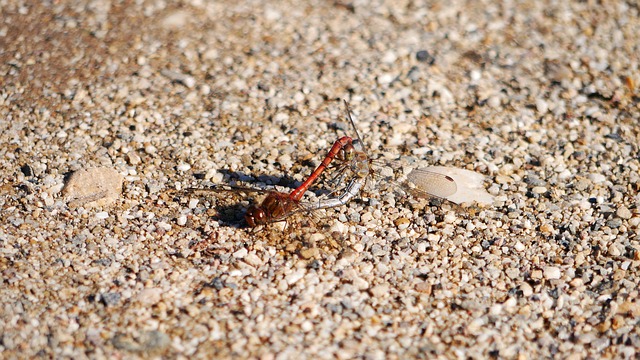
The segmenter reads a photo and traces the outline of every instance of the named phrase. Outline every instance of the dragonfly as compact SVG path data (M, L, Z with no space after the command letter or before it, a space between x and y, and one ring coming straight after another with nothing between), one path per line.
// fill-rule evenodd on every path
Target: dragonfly
M351 114L349 106L345 99L344 103L348 119L356 137L344 136L335 141L328 153L323 159L320 164L300 186L289 193L277 191L235 186L231 188L219 186L207 189L191 188L184 190L184 194L195 195L211 191L218 192L228 191L237 192L250 192L264 194L264 198L260 203L252 205L247 209L244 215L245 222L252 228L266 225L272 223L285 221L293 214L343 206L356 197L369 181L379 176L374 168L374 161L368 154ZM415 196L426 198L436 197L445 199L457 191L456 182L450 177L440 173L422 169L414 169L409 178L412 187L398 184L398 188L402 187L407 192ZM337 164L337 173L332 182L342 190L331 192L337 196L325 198L315 202L301 202L303 195L310 187L331 165L334 160Z
M341 206L346 204L359 194L365 185L372 182L377 178L382 181L380 170L375 168L383 165L373 166L376 162L369 154L354 122L348 102L343 99L348 119L356 136L342 151L341 156L337 159L339 164L333 182L339 185L345 182L345 179L350 178L347 185L343 187L342 193L338 196L318 202L312 209L321 209ZM424 169L414 169L407 177L407 182L399 184L390 177L385 177L384 181L404 193L408 193L414 196L422 198L437 198L446 199L458 191L456 181L450 176L437 172ZM402 166L388 161L384 166L397 169Z
M264 199L258 204L251 205L245 213L244 217L246 224L253 228L266 225L271 223L284 221L293 214L305 211L310 211L340 206L343 202L336 202L332 199L327 199L312 203L302 203L301 200L304 194L318 178L331 164L334 159L340 162L358 164L353 158L361 153L354 147L354 139L348 136L344 136L335 141L328 153L319 165L301 185L289 193L272 190L257 189L237 186L230 187L216 186L207 189L189 188L184 190L182 194L191 195L197 195L212 192L222 192L229 191L234 192L261 193L265 195ZM350 186L350 192L357 194L360 186ZM359 146L357 142L355 146Z

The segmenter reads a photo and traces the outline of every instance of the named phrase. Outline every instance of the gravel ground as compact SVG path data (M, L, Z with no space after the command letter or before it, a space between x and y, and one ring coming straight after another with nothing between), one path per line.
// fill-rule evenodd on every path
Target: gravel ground
M303 3L294 1L59 1L20 2L0 0L0 141L2 182L0 242L0 350L2 358L293 358L637 358L640 345L640 253L639 98L640 10L634 1L513 2L467 1L331 1ZM351 134L340 99L348 100L371 155L407 164L460 167L487 175L487 189L497 200L489 207L423 203L371 189L345 207L320 211L310 219L293 219L284 230L276 225L254 232L233 219L247 204L228 197L182 199L169 191L213 183L292 187L300 184L339 136ZM307 199L322 191L324 182Z

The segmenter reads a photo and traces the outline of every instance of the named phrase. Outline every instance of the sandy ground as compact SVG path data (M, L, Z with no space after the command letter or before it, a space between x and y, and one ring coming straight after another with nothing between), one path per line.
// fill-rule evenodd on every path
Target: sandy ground
M0 357L5 358L332 358L560 358L635 358L640 345L640 253L639 98L640 10L634 1L430 1L346 2L244 1L20 1L0 0L0 167L2 181L0 243ZM291 219L286 229L273 225L261 231L248 230L239 219L249 203L238 194L188 198L173 190L221 183L289 190L305 179L339 136L352 135L340 99L347 99L371 157L397 160L397 166L445 165L486 174L486 188L496 199L490 207L459 207L445 201L424 203L373 186L345 206ZM310 202L332 188L325 178L304 199Z

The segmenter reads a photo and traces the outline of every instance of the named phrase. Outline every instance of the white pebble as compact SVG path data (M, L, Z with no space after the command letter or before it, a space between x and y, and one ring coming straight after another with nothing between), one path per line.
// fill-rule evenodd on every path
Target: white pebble
M312 330L313 328L313 324L311 321L307 320L306 320L301 324L301 328L304 332L308 332Z
M262 261L259 256L257 256L255 252L252 252L246 255L245 262L246 262L250 265L251 265L255 267L262 265Z
M378 84L381 85L387 85L393 81L394 77L392 74L387 74L380 75L377 79Z
M384 284L380 284L373 287L369 290L372 296L377 298L381 298L387 295L388 295L389 290L389 286L387 284L383 283Z
M445 215L444 220L445 223L452 223L456 221L457 217L455 213L451 211L452 212L449 212Z
M161 221L156 224L157 227L165 231L167 231L171 230L172 227L171 224L170 224L166 222Z
M537 99L536 102L536 107L538 111L540 114L544 114L547 113L548 109L548 105L546 101L543 99Z
M95 214L96 218L101 219L105 219L109 217L109 216L108 212L104 211L103 211Z
M501 103L501 98L498 96L492 96L488 99L487 103L490 107L496 109L500 107Z
M543 186L537 186L532 189L533 194L534 193L539 194L543 194L547 192L547 188Z
M353 284L357 289L361 290L365 290L369 288L369 284L367 281L360 277L355 277L353 280Z
M178 225L182 226L186 225L187 219L186 215L180 215L182 216L178 217L177 222Z
M565 180L571 177L572 175L570 170L566 169L564 170L558 174L558 178L561 180Z
M590 179L593 183L598 184L602 183L606 181L606 177L604 175L596 173L592 173L588 175L589 181Z
M147 305L151 305L155 304L160 301L163 293L162 289L158 288L145 288L138 294L137 299L139 301L143 304Z
M520 284L520 289L525 297L528 297L532 295L533 294L533 290L531 286L526 282L524 282Z
M298 270L290 274L285 277L285 281L290 285L294 284L302 278L305 274L305 269L298 269Z
M190 199L189 203L188 204L188 208L193 209L196 207L199 202L199 199Z
M621 252L619 248L615 244L611 244L608 249L608 251L609 255L614 256L620 256L621 254Z
M183 163L177 166L177 168L178 171L183 171L183 172L187 171L192 168L191 167L189 164Z
M246 248L242 248L233 253L233 257L241 259L248 255L248 251Z
M632 213L631 212L627 207L623 206L622 206L616 211L616 215L621 218L624 219L629 219L632 217Z
M520 242L518 240L514 246L515 250L519 252L521 252L525 250L525 246Z
M561 277L561 270L557 267L552 266L548 266L544 268L543 273L544 277L549 280L553 280L558 279Z

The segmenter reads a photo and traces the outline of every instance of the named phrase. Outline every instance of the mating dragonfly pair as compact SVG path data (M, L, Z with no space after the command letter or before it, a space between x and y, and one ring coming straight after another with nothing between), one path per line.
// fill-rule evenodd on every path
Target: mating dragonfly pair
M378 175L374 165L374 161L368 153L354 123L348 103L344 100L347 116L355 134L355 138L348 136L343 136L335 142L321 163L301 185L290 193L238 187L223 190L215 187L208 189L189 188L182 191L186 195L197 195L207 192L235 191L264 192L266 196L260 203L250 206L245 213L244 219L250 227L257 227L272 223L285 221L293 214L337 207L344 205L357 196L367 182L373 182ZM454 179L447 175L425 169L415 169L408 174L405 182L397 185L412 195L423 198L439 198L446 199L457 192L458 188ZM337 163L337 172L332 181L339 189L333 192L328 196L315 202L301 202L303 195L318 178L324 172L329 168L332 162Z

